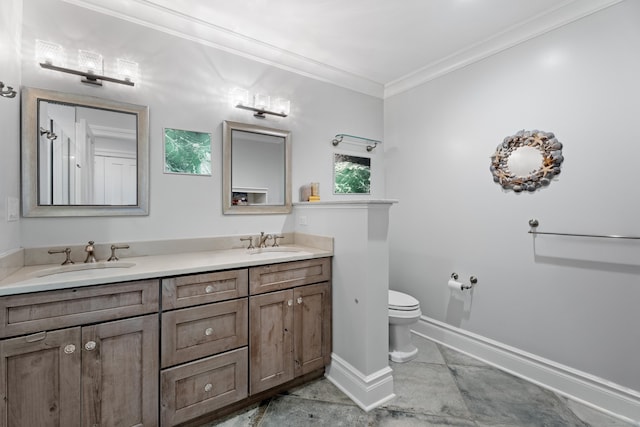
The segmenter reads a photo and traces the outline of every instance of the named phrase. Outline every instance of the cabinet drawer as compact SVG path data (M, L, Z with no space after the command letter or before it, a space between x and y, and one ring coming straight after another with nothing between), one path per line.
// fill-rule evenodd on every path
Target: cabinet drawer
M205 414L247 397L248 371L248 349L244 347L232 351L162 371L161 378L161 414L163 426L172 426Z
M297 286L316 283L330 280L331 276L331 265L330 258L319 258L315 259L253 267L249 270L249 288L252 295L285 289Z
M248 304L247 297L235 300L167 312L162 313L162 368L247 345L248 339Z
M196 274L165 279L162 280L162 306L163 310L186 307L237 298L247 296L248 270L246 269L235 270L200 274Z
M158 308L159 280L147 280L118 284L111 284L42 292L30 294L0 297L0 337L8 337L108 320L129 317L156 312Z

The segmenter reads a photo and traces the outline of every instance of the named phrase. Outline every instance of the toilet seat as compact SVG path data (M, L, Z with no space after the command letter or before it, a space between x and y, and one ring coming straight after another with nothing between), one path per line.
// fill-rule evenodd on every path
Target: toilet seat
M418 353L418 348L412 343L411 336L411 327L418 322L421 316L419 301L411 296L398 291L388 290L388 297L389 342L389 358L393 361L399 363L407 362L414 359Z
M410 311L419 310L419 301L411 296L397 291L389 290L388 305L389 310L400 311Z

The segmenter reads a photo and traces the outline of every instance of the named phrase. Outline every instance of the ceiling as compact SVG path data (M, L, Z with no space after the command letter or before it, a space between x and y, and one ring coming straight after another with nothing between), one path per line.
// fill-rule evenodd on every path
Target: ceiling
M71 3L164 31L292 71L378 97L387 97L488 56L614 4L622 0L330 0L109 0L64 0Z

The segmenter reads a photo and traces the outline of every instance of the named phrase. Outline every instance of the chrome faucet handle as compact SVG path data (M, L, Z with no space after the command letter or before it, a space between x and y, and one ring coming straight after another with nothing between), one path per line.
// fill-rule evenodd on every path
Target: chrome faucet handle
M62 249L52 249L48 250L48 253L51 254L64 253L66 254L66 258L62 263L61 265L75 264L74 263L70 258L71 249L67 247L68 248Z
M272 236L274 243L273 241L272 247L277 247L279 246L278 241L278 239L281 239L285 237L281 235L274 235Z
M255 247L253 245L253 238L251 237L247 237L245 238L240 238L240 241L248 241L249 243L246 249L254 249Z
M87 246L85 246L85 251L87 252L87 256L85 259L84 263L94 263L98 261L95 257L94 252L94 246L95 242L93 241L89 241Z
M116 250L121 249L128 249L131 247L127 244L123 245L111 245L111 256L106 260L109 261L118 261L119 259L116 255Z

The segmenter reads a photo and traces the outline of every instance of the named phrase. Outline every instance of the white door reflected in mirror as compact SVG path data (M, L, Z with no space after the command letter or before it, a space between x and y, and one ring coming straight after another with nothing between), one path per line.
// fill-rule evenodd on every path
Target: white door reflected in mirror
M38 161L39 205L135 205L137 200L137 161L137 123L136 114L43 100L39 100L38 111L40 134L38 144Z

